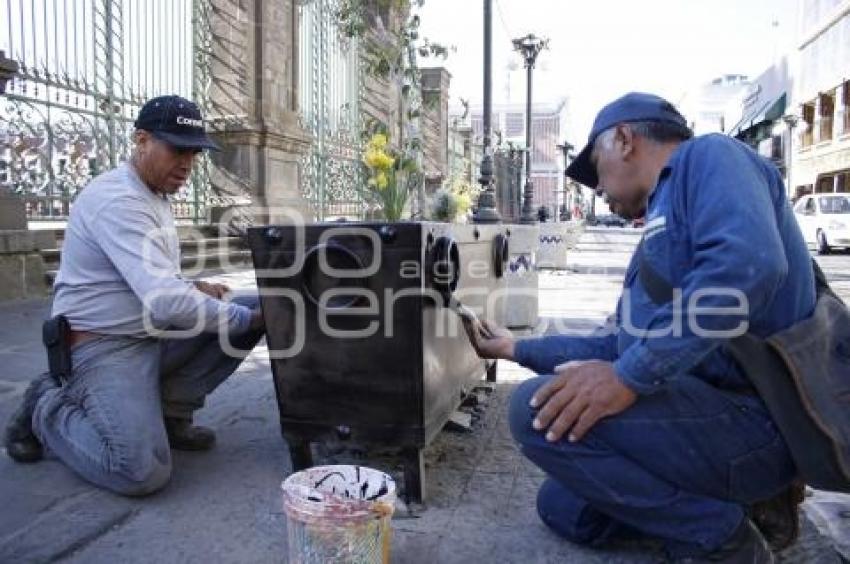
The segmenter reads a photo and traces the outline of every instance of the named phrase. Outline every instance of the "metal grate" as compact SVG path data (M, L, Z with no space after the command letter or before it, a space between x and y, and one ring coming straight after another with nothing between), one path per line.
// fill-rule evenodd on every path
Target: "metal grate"
M364 178L360 160L361 140L360 98L363 90L358 41L344 36L338 28L336 15L340 7L340 0L313 0L299 4L299 98L301 125L314 136L311 148L302 161L301 193L312 207L315 219L319 221L338 217L361 218L366 210L359 191Z
M66 219L74 198L92 177L118 164L129 155L132 123L144 100L159 94L177 94L197 100L203 107L204 77L209 75L208 46L208 1L196 0L7 0L0 8L0 48L20 66L0 100L0 188L19 195L25 200L30 221ZM203 220L209 191L208 164L204 157L190 183L175 197L175 215L180 219Z

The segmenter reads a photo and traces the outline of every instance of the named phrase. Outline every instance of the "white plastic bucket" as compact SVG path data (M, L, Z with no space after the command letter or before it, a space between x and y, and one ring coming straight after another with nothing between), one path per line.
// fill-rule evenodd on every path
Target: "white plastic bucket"
M391 477L380 471L366 467L350 465L329 465L310 468L287 477L281 485L288 532L288 563L293 564L357 563L389 563L391 532L390 522L396 497L396 487Z

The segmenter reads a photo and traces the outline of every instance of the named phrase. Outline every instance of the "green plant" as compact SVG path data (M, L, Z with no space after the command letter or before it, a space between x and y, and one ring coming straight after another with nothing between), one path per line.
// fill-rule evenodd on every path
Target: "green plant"
M480 191L480 188L471 184L467 181L458 179L451 183L449 188L444 187L436 191L431 200L430 210L432 219L439 221L455 221L469 212L475 199Z
M414 187L418 181L419 172L415 161L401 154L390 146L388 137L385 133L377 132L372 135L368 141L363 156L363 163L367 170L367 182L363 194L364 199L379 209L384 218L389 221L396 221L400 219L409 200Z
M445 188L441 188L434 193L431 202L431 218L437 221L449 222L454 220L458 213L458 203L455 195Z
M423 107L433 106L438 100L422 98L418 59L425 57L439 57L445 59L448 55L449 49L420 36L420 15L411 13L411 8L421 8L426 0L341 0L337 13L338 29L349 38L362 38L364 68L368 74L388 82L400 93L397 129L399 137L396 143L403 169L396 171L396 184L421 194L423 176L419 170L422 159L422 135L419 122ZM367 123L363 133L366 139L388 129L384 123ZM422 213L417 204L416 214ZM398 18L397 14L403 14L404 18Z

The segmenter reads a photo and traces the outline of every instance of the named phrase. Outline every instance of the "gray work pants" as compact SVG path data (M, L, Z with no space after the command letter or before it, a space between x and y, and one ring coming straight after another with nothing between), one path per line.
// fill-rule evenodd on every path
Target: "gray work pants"
M207 333L185 339L143 339L113 336L100 336L83 342L72 349L73 375L64 386L49 389L39 398L33 417L33 429L42 444L83 478L99 486L124 495L144 495L160 489L169 481L172 458L162 417L191 419L193 412L203 406L205 397L234 372L244 358L229 355L222 350L218 335ZM248 354L263 335L263 331L250 331L230 339L234 347ZM254 308L258 304L256 296L234 300Z

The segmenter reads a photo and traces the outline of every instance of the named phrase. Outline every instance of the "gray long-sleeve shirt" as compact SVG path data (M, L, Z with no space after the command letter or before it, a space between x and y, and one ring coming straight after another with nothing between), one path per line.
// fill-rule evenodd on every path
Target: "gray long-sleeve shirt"
M145 337L152 333L147 329L171 327L204 331L218 331L223 324L235 335L249 328L252 313L250 309L237 304L220 301L205 295L180 276L180 250L170 204L167 198L153 192L142 182L131 164L124 164L93 179L75 201L66 230L59 272L54 287L53 315L65 315L74 329L113 335Z

